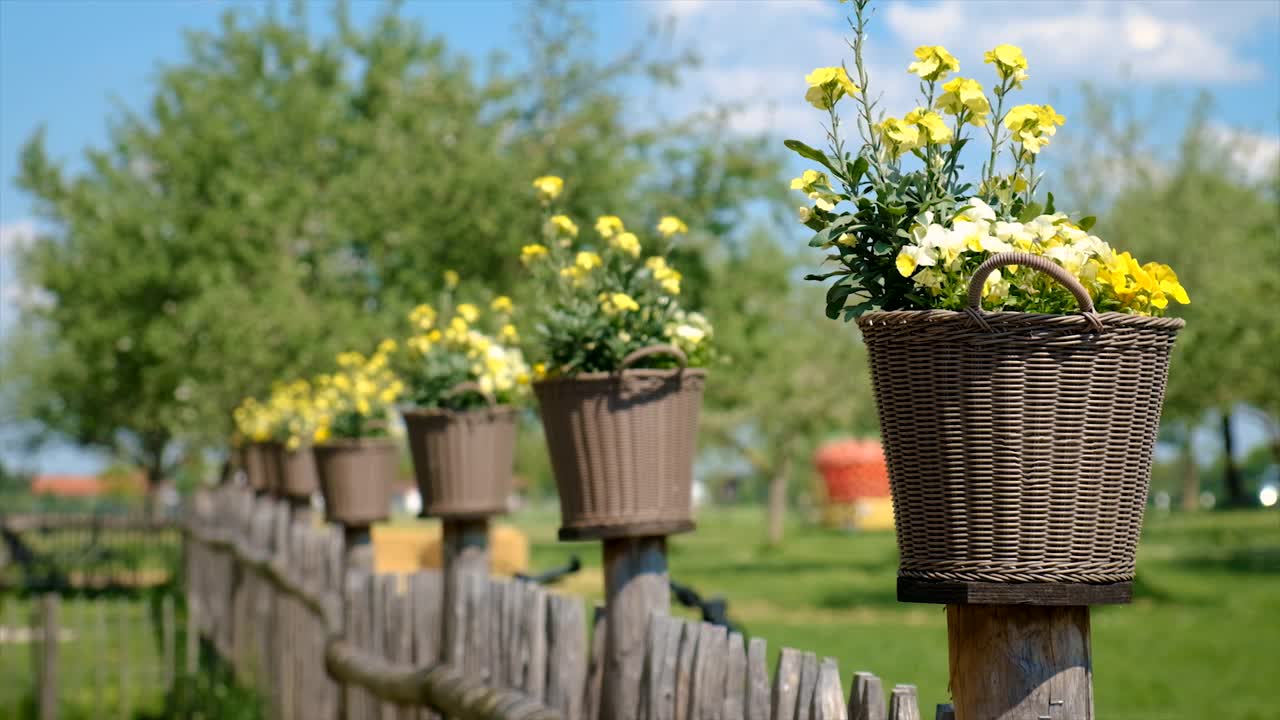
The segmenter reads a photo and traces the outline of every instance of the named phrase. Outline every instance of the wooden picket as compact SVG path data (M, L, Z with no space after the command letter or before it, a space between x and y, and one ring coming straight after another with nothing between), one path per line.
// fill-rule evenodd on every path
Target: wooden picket
M292 720L427 720L485 718L500 720L598 720L606 617L598 612L588 654L586 608L580 599L551 593L530 582L489 578L472 573L459 575L451 592L441 572L422 571L407 575L377 575L359 567L347 567L343 529L315 523L309 513L299 516L287 505L226 487L198 501L186 529L185 563L190 626L232 665L241 681L258 687L266 698L270 717ZM720 627L654 613L648 619L636 714L640 720L921 720L914 685L897 685L886 699L880 678L865 672L854 673L846 700L836 660L784 647L771 676L766 665L766 643ZM195 651L187 647L189 668Z

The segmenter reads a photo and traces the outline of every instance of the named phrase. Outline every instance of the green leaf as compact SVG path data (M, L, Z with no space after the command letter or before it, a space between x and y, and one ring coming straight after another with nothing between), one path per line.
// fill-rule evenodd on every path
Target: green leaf
M1018 216L1018 221L1024 223L1029 222L1043 213L1043 209L1041 205L1033 202L1032 204L1026 205Z
M784 141L784 146L805 158L819 163L826 167L839 177L843 178L843 174L833 166L826 154L797 140L788 139Z
M824 281L832 277L849 275L850 271L846 269L839 270L820 274L807 274L804 276L804 280L813 281Z
M1055 206L1054 197L1052 192L1047 192L1047 202L1045 206L1045 214L1053 214L1055 211Z
M831 232L833 228L829 226L816 233L808 242L809 247L824 247L830 243Z
M1087 216L1082 218L1076 223L1080 228L1081 230L1088 231L1096 224L1097 218L1094 216Z
M850 171L849 186L855 187L869 168L869 163L865 157L859 155L854 162Z

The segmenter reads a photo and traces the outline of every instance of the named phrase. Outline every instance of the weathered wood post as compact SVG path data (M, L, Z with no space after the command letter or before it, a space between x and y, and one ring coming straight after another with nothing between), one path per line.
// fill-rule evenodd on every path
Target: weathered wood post
M371 526L366 524L358 525L343 525L344 543L346 549L345 562L345 567L349 569L358 569L372 573L374 566L373 546L371 539Z
M947 613L951 687L955 716L959 720L979 719L986 720L1094 720L1089 610L1088 606L947 605Z
M1125 603L1131 600L1131 582L1090 585L1082 583L1013 583L920 581L899 577L898 600L947 604L950 681L955 720L1094 720L1089 605Z
M42 627L38 670L39 684L39 711L41 720L55 720L58 716L58 674L59 596L55 593L46 593L41 598L39 615Z
M599 718L631 720L639 717L641 682L650 614L670 614L670 594L665 535L604 539L603 546L605 593L605 636L604 671Z
M489 535L489 520L487 516L474 517L446 517L442 519L442 565L444 604L445 610L442 614L442 659L449 662L461 662L465 647L465 626L457 619L465 617L465 589L472 578L487 578L490 572Z

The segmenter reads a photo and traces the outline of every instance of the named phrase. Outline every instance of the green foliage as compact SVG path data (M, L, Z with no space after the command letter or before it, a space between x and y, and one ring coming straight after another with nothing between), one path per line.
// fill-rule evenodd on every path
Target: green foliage
M682 351L691 366L705 365L710 357L711 328L702 315L685 311L681 306L682 274L667 263L673 236L687 231L682 222L670 215L663 219L662 241L642 240L616 216L603 216L596 221L597 241L576 241L580 233L572 219L562 215L549 215L544 225L544 243L524 246L521 254L533 278L539 299L530 309L533 337L529 348L551 376L567 376L587 372L612 372L621 369L623 360L636 351L657 345L672 345ZM668 355L662 354L636 360L634 367L671 367L677 361ZM558 189L545 200L553 201ZM539 178L551 182L560 178Z
M766 230L757 229L739 244L730 247L712 263L714 292L707 310L717 322L717 345L721 358L709 380L702 428L706 444L714 448L725 448L748 459L757 478L768 480L808 465L813 448L826 437L853 434L874 434L878 428L868 378L865 350L854 328L834 330L811 317L815 292L794 283L798 259L778 246Z
M410 308L437 291L446 268L520 299L518 251L539 216L538 204L516 179L559 170L579 183L566 209L583 218L616 208L656 221L655 208L667 209L715 235L736 226L744 199L777 195L778 157L755 140L726 138L723 117L710 114L637 124L621 88L674 79L690 60L686 55L653 55L650 42L597 62L581 19L559 5L532 9L527 23L528 70L517 72L499 61L484 69L389 9L368 28L356 28L337 5L335 35L321 37L307 31L306 5L291 14L228 12L218 31L188 33L186 57L159 69L150 103L110 119L110 141L104 148L86 150L86 171L70 174L47 153L41 133L25 146L18 180L51 228L19 263L21 280L48 292L53 304L25 311L6 350L18 415L83 445L100 447L145 467L153 482L172 473L184 456L223 443L231 429L230 409L245 396L262 396L276 378L307 377L329 369L338 350L371 347ZM677 258L690 280L705 274L700 259L690 252Z

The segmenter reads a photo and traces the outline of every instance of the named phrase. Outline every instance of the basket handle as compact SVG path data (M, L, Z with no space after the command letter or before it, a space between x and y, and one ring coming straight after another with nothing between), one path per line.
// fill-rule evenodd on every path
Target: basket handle
M688 360L686 354L676 346L668 344L656 344L637 349L625 356L620 363L619 370L625 370L640 360L657 355L667 355L673 357L682 369L687 367Z
M477 382L471 381L467 381L456 384L441 396L441 400L452 398L469 392L480 395L490 407L496 406L497 402L493 394L484 390Z
M968 288L968 304L965 311L985 329L991 329L982 316L981 302L985 281L992 272L999 267L1016 265L1028 267L1046 274L1070 291L1078 303L1082 314L1095 330L1102 331L1102 326L1091 297L1082 284L1067 270L1048 258L1025 252L1000 252L986 259L974 272Z

